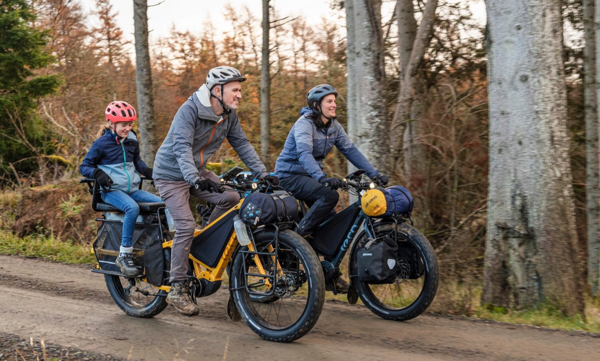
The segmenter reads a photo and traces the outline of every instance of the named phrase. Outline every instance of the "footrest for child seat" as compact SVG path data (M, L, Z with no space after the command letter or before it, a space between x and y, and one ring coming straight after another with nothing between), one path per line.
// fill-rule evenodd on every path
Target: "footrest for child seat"
M124 275L119 272L114 271L110 271L99 269L91 269L92 273L96 273L108 275L121 276L125 277Z

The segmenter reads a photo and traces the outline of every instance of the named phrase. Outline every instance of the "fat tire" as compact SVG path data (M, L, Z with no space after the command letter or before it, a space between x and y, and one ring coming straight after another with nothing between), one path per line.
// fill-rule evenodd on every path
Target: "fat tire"
M424 260L426 271L424 285L421 293L417 299L412 304L405 308L397 310L391 309L384 307L371 298L370 292L366 293L362 282L359 281L357 277L352 277L352 283L362 301L369 310L383 319L399 321L406 321L414 318L420 315L429 307L436 295L439 279L439 273L437 259L432 246L425 236L414 227L405 223L398 224L398 229L408 235L412 244L418 248ZM351 253L350 264L351 275L357 275L357 268L356 261L360 243L363 237L366 237L366 233L362 232L354 243ZM390 222L374 224L376 234L382 231L389 231L394 229L395 224Z
M158 295L146 305L142 307L135 307L131 305L124 299L123 288L119 276L109 275L105 275L105 280L109 293L115 302L127 315L142 318L151 318L162 312L167 306L166 299L164 291L160 291Z
M245 280L242 281L243 275L243 271L241 268L244 264L243 254L238 253L234 260L232 270L232 281L234 301L242 317L251 330L264 339L275 342L291 342L302 337L312 329L318 320L323 308L325 292L324 276L318 257L310 245L300 236L296 233L290 230L284 230L279 233L280 244L282 241L289 245L293 245L297 255L301 259L305 266L307 275L307 281L311 285L307 303L303 313L299 320L291 326L281 330L273 330L263 326L259 327L256 321L251 318L246 301L251 299L247 297L245 288L239 289ZM265 231L254 235L256 240L263 239L259 237L266 237L273 238L274 231Z

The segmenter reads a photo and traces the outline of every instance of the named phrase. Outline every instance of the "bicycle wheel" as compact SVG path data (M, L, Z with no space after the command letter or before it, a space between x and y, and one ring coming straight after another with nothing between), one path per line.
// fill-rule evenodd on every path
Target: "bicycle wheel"
M253 255L243 253L248 247L241 248L234 260L231 280L234 299L237 307L249 327L262 338L278 342L291 342L303 336L312 329L321 313L324 301L324 276L318 258L308 243L294 232L288 230L280 231L278 245L274 243L275 231L267 230L254 235L257 252L269 252L269 245L277 248L277 262L280 266L279 273L271 255L259 255L260 260L266 272L271 275L278 273L274 288L267 287L266 277L256 276L259 272Z
M357 277L352 277L352 283L364 304L375 314L385 319L404 321L417 317L427 309L436 295L439 277L437 261L434 251L428 240L415 228L407 224L403 223L398 225L398 234L396 239L399 245L398 260L398 276L394 282L389 284L371 284L359 281ZM363 232L358 238L354 245L351 253L350 266L351 275L357 275L357 252L367 241L367 235ZM385 223L375 224L375 230L377 237L388 235L394 236L396 231L395 223Z
M105 280L109 293L117 305L129 316L145 318L150 318L160 313L167 307L166 298L167 293L158 289L138 278L128 278L112 275L105 275Z

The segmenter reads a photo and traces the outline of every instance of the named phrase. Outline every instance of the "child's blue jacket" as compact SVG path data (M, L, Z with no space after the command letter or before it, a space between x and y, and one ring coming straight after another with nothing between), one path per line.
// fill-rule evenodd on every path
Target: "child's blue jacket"
M101 169L112 179L113 183L110 190L121 190L128 193L138 190L138 186L141 181L140 177L138 173L144 174L149 168L140 157L139 150L139 144L135 133L131 131L126 139L121 142L116 134L107 129L104 134L94 142L80 166L80 172L84 177L93 178L94 171L98 168Z

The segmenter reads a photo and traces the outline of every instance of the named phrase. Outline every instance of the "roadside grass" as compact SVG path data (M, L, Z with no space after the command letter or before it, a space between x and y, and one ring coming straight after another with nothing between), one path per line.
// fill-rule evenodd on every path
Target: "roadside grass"
M600 333L600 311L597 305L591 300L587 300L586 304L585 317L578 315L571 317L567 317L550 305L544 305L532 310L517 310L501 308L485 305L477 310L475 316L478 318L491 320L508 323L538 326L548 328L575 331L577 330L595 333Z
M10 230L2 229L0 232L0 254L11 255L17 255L27 257L33 257L71 264L92 264L96 262L94 255L90 253L90 245L75 244L70 241L63 241L51 236L46 236L42 234L37 234L31 235L21 238L15 236Z
M432 312L449 315L462 315L470 318L483 319L514 324L536 326L571 331L582 331L594 333L600 333L600 299L595 300L591 297L586 296L585 305L585 314L568 317L551 305L543 304L534 309L522 310L513 309L481 303L482 289L482 283L474 280L468 283L446 282L441 281L436 298L430 308Z

